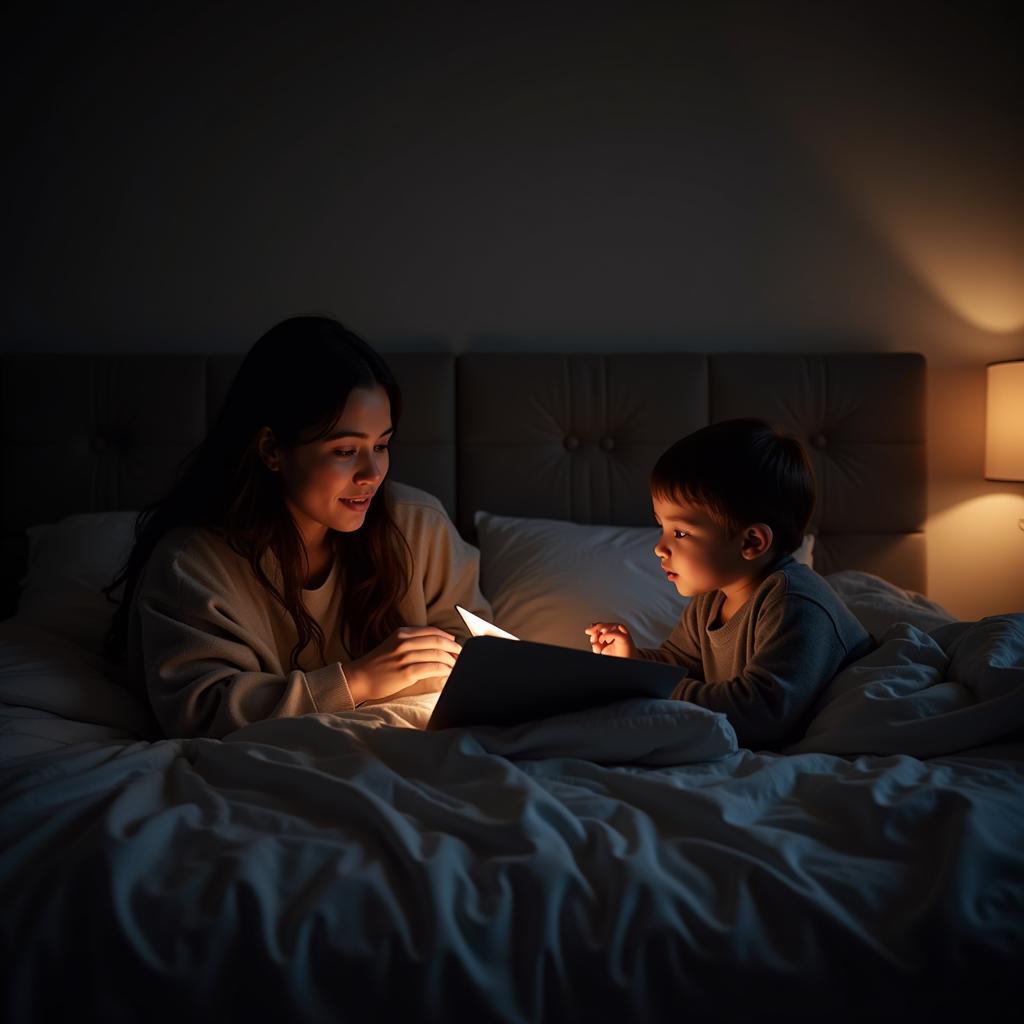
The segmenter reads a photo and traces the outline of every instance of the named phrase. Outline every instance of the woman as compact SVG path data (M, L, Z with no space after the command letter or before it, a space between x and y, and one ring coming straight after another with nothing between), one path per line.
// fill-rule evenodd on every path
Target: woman
M143 680L157 721L168 736L221 736L251 721L306 713L346 711L366 702L440 689L458 656L456 603L491 614L478 589L478 552L462 541L438 501L426 493L388 481L389 446L401 412L400 392L386 364L370 346L330 318L296 317L276 325L255 344L240 367L216 423L169 495L140 515L133 554L112 588L126 587L108 639L108 654L123 662L129 681Z

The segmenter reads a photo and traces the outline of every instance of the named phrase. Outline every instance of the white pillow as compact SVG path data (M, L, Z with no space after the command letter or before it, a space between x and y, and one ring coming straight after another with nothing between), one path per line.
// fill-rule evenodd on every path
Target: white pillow
M496 624L524 639L590 650L584 628L594 621L621 621L630 626L635 641L642 647L657 646L670 633L688 602L666 580L653 551L658 535L658 528L581 525L563 521L499 516L478 510L474 518L481 555L481 588L494 609Z
M653 552L659 528L572 524L566 521L501 516L478 510L474 517L481 556L481 588L494 609L496 624L524 639L590 650L583 628L595 621L624 621L629 627L639 647L657 647L673 629L688 602L667 581ZM811 567L814 538L808 535L794 557Z
M132 510L102 513L75 514L56 523L33 526L28 529L29 545L28 564L13 621L54 631L93 653L99 653L116 607L102 591L123 566L132 546L137 513Z

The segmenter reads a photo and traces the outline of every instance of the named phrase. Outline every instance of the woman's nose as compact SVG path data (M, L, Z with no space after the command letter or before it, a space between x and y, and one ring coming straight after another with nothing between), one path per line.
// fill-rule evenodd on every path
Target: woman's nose
M383 475L381 461L376 456L371 454L360 462L354 475L355 479L369 481L379 480Z

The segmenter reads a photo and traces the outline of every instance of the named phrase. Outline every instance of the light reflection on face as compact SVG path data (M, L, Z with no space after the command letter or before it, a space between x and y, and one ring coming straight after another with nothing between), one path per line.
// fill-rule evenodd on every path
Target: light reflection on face
M281 472L288 506L304 536L317 531L317 527L346 532L358 530L363 524L374 495L386 476L390 463L389 445L393 429L389 397L381 386L352 389L341 414L325 439L298 445L281 453Z
M654 550L668 579L682 596L693 596L721 588L732 582L748 568L739 552L741 546L704 508L652 495L655 520L662 530Z

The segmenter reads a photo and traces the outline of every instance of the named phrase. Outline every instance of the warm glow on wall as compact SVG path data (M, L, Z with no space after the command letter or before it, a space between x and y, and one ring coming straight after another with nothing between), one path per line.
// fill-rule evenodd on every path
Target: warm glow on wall
M985 478L995 480L1024 481L1024 359L990 364L987 368L986 441L985 452Z
M932 227L908 223L894 212L890 221L890 237L896 241L908 263L942 300L967 322L993 333L1011 333L1024 326L1024 284L1019 269L1022 254L1012 252L1002 239L971 238L971 230L965 230L956 238L932 239Z
M882 79L875 46L851 50L840 44L801 48L796 62L786 62L787 37L774 34L776 47L764 47L762 35L776 31L765 21L760 22L751 68L761 73L758 84L777 103L809 151L819 159L829 179L875 234L929 292L967 324L993 334L1009 334L1024 329L1024 200L1016 125L1004 112L954 89L939 98L922 83L912 83L894 67ZM821 83L823 89L808 89L809 81ZM898 104L886 101L897 94L903 98Z
M949 308L968 324L999 335L1024 329L1024 236L1020 233L1024 218L1016 182L1008 180L1003 169L984 165L964 166L964 157L953 161L942 146L919 145L921 152L898 153L869 138L858 139L852 135L833 146L836 179L842 181L849 196L920 281ZM924 178L930 183L926 190L920 186ZM929 168L942 168L941 172L929 172Z

